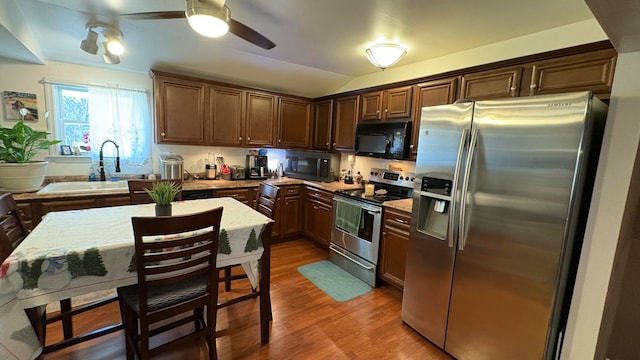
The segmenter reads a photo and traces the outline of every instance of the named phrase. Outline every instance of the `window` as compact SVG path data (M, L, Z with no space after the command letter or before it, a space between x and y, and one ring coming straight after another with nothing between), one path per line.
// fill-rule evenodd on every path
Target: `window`
M60 84L48 84L44 87L47 89L53 104L52 109L55 132L55 137L73 148L77 147L82 153L90 154L94 162L98 160L101 148L105 159L105 167L112 166L108 159L120 155L122 174L147 174L152 170L151 151L152 134L150 110L146 92L110 86L80 86ZM106 140L111 140L118 144L118 152L111 143L105 143Z

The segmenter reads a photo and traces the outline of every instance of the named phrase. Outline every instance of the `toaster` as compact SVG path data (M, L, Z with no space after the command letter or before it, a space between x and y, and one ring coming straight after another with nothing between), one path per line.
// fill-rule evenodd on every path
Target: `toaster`
M245 167L238 165L234 165L232 166L231 167L231 179L234 180L241 180L246 178L246 172Z

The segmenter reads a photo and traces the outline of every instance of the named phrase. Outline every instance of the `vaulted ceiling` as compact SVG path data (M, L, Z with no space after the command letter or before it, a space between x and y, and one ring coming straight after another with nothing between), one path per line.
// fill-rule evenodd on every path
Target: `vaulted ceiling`
M0 11L0 58L37 63L56 61L146 74L150 68L178 71L225 81L314 97L329 93L355 78L380 71L367 60L363 50L367 44L379 37L397 38L410 49L397 67L593 18L592 14L583 0L539 0L535 2L507 0L393 0L227 0L232 18L258 31L277 45L271 50L262 49L230 33L217 39L206 38L194 32L188 25L186 19L157 20L129 20L118 15L125 13L184 10L185 2L181 0L3 0L6 11ZM127 50L118 65L108 65L103 62L101 53L93 55L84 52L78 47L87 34L86 23L97 20L114 24L122 30Z

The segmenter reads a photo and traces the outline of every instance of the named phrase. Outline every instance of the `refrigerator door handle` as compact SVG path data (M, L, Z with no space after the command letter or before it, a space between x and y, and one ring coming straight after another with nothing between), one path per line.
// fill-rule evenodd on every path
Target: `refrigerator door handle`
M465 168L465 175L463 180L461 196L460 207L459 230L459 236L460 240L458 244L458 248L460 251L464 250L466 239L465 211L466 207L467 195L471 166L473 162L478 135L478 128L473 128L468 153L467 162Z
M455 234L454 230L457 226L456 221L456 208L457 186L459 181L460 171L463 153L468 135L470 129L465 128L462 132L457 155L457 160L456 165L454 171L451 193L452 194L450 203L449 230L448 239L449 237L449 247L454 247L454 241L455 243L454 234Z

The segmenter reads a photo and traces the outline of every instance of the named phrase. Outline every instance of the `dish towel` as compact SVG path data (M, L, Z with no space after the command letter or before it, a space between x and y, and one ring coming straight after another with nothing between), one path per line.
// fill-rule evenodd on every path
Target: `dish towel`
M361 206L345 201L336 198L336 226L341 229L353 235L357 236L359 231L361 216Z

